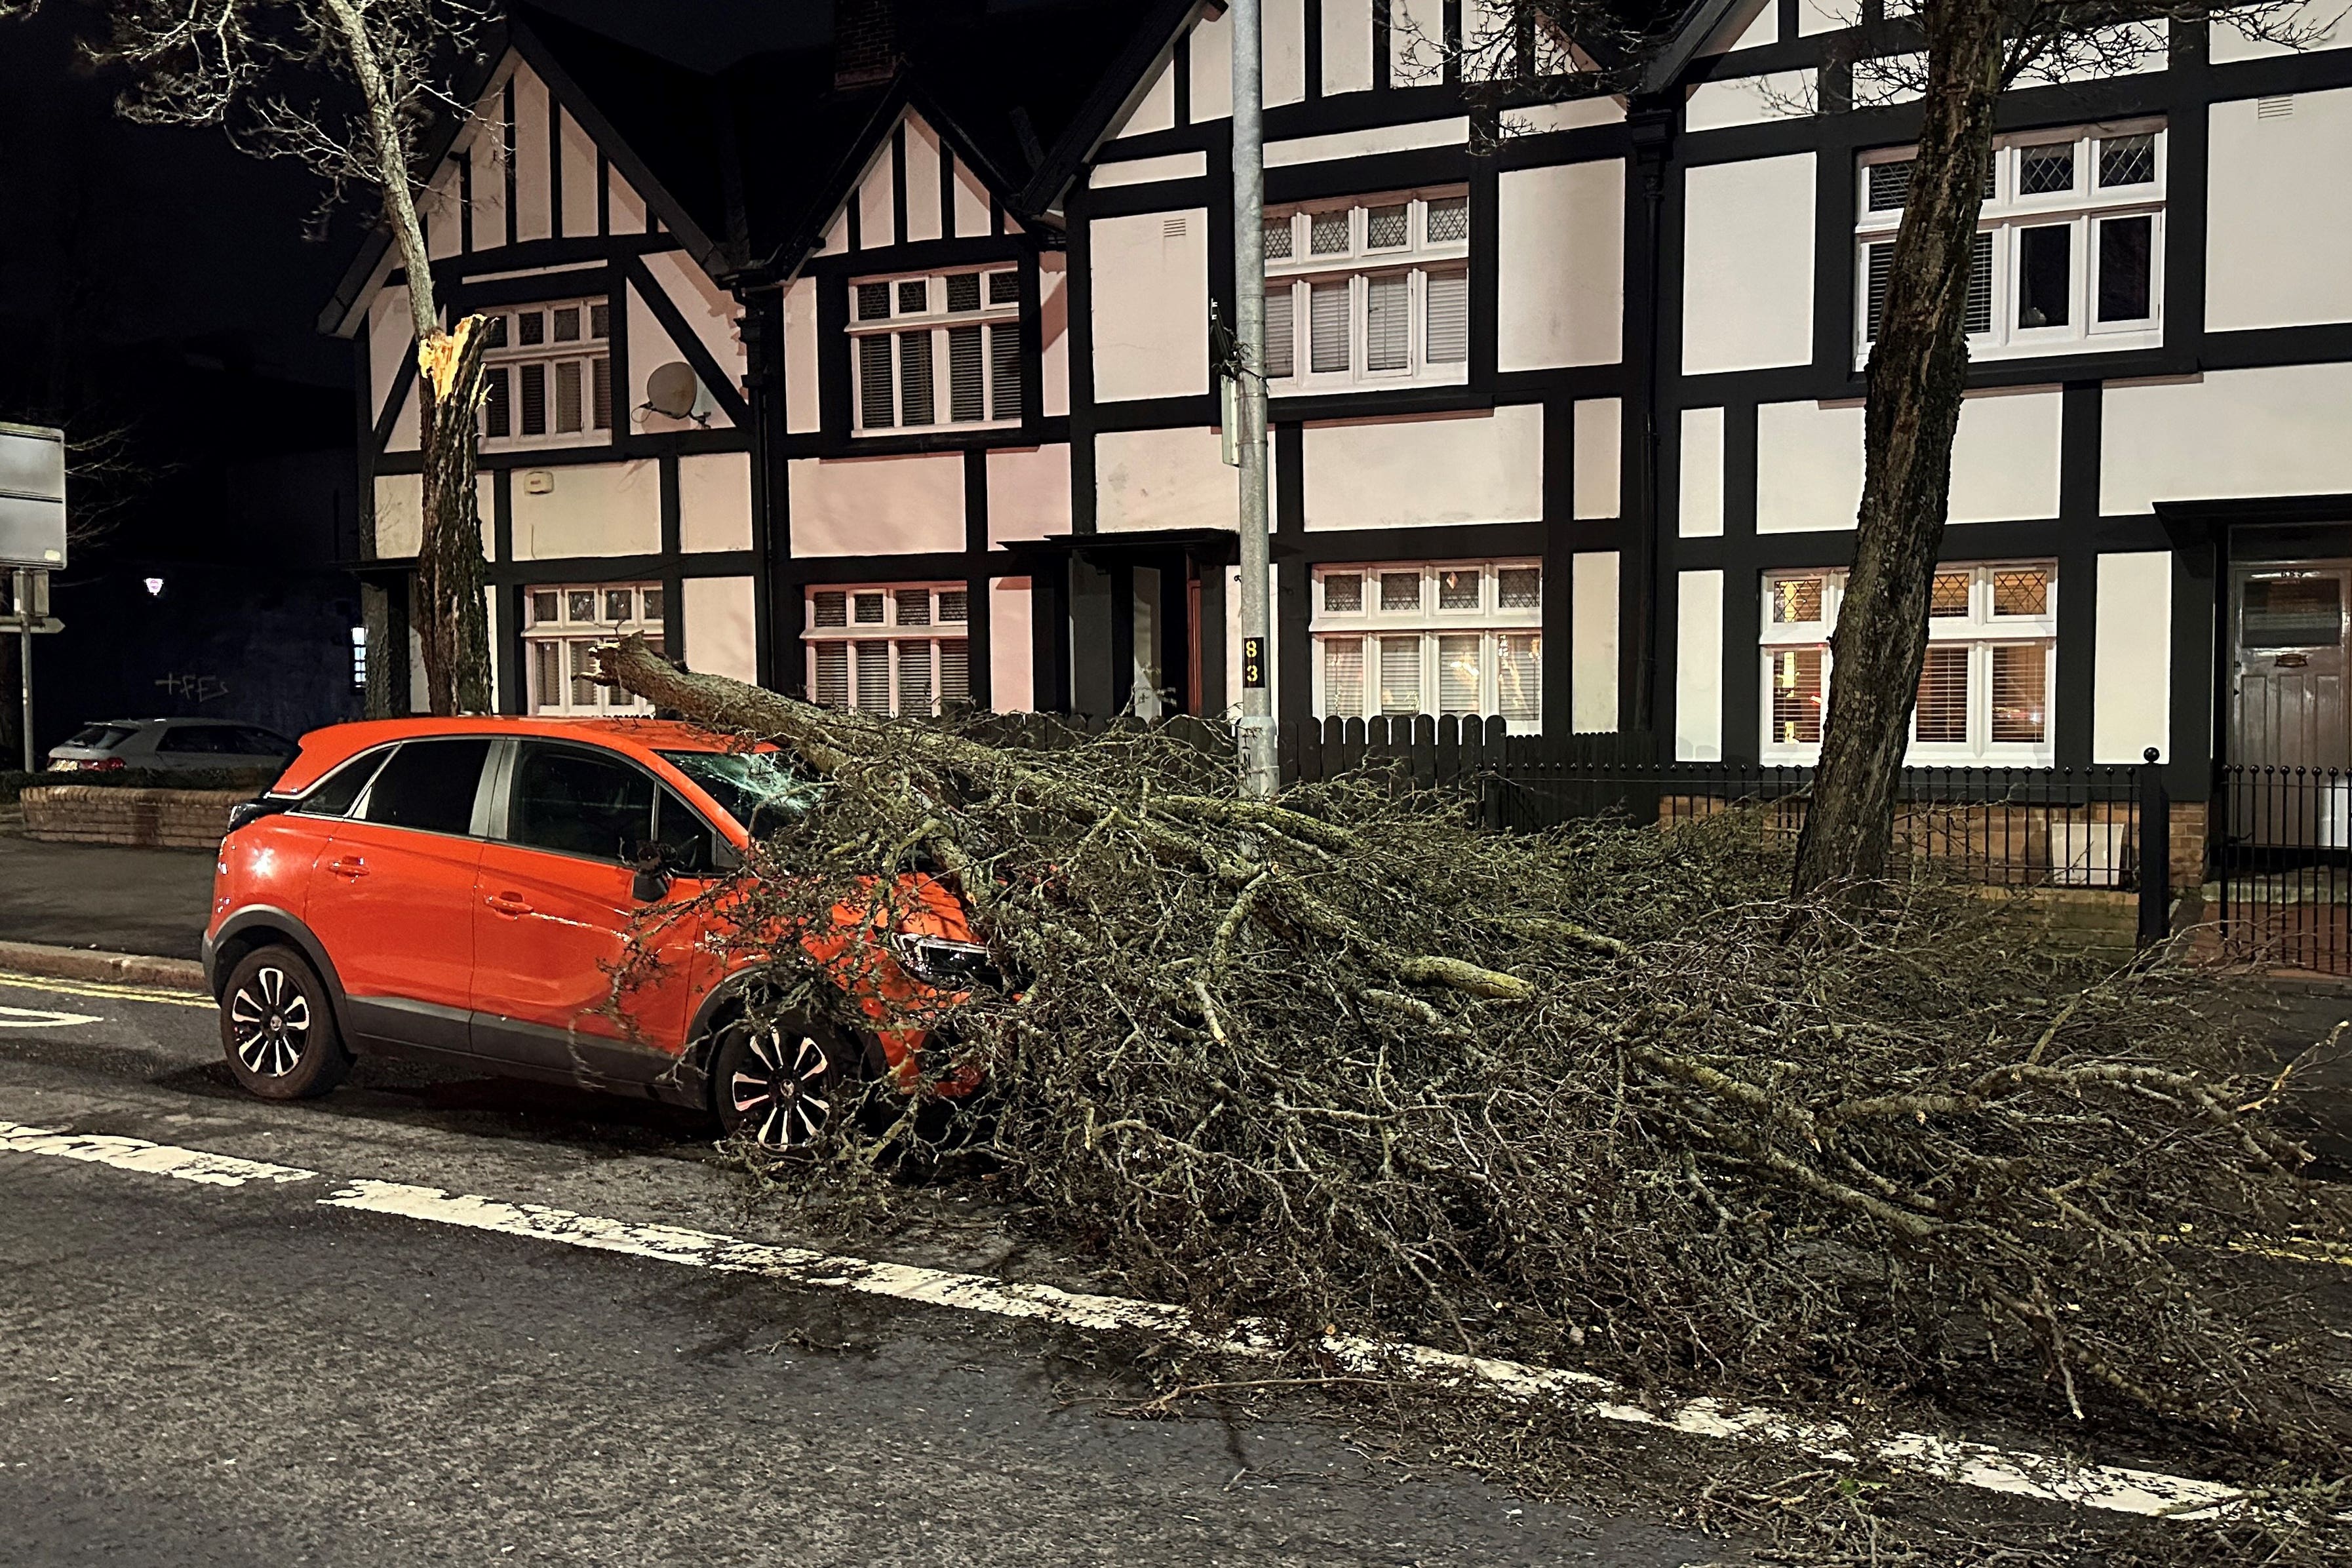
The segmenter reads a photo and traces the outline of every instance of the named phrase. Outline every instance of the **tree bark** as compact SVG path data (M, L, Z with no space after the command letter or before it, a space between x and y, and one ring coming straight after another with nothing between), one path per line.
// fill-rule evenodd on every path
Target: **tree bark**
M386 226L401 253L417 352L423 479L417 598L429 710L436 715L487 711L491 704L485 578L475 479L477 426L486 336L482 318L471 315L443 330L423 222L415 205L409 148L365 18L351 0L323 0L364 101Z
M1799 843L1792 890L1799 898L1828 886L1874 879L1884 872L1891 847L1896 795L1927 645L1930 595L1947 514L1951 454L1967 377L1966 300L1996 102L2003 83L2007 38L1999 0L1931 0L1920 12L1929 46L1918 150L1895 246L1878 337L1868 365L1864 489L1858 513L1854 559L1831 647L1829 709L1813 788Z

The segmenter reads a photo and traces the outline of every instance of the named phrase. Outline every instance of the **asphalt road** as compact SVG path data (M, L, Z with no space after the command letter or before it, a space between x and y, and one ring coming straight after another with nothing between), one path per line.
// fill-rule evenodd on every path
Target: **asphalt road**
M317 1180L219 1186L33 1152L0 1152L0 1556L11 1564L824 1563L1696 1563L1747 1560L1731 1545L1567 1502L1529 1502L1448 1469L1404 1471L1367 1457L1339 1421L1258 1424L1125 1418L1099 1348L1069 1332L322 1205L332 1183L372 1178L773 1240L686 1118L625 1102L367 1064L328 1100L285 1108L243 1099L226 1082L209 1012L78 985L1 983L0 1121L136 1137L320 1173ZM1018 1274L1021 1250L987 1221L947 1215L909 1243L909 1262Z

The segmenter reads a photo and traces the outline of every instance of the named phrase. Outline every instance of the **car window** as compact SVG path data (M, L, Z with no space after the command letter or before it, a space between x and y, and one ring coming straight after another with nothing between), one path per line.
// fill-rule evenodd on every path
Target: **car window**
M86 727L73 735L65 744L75 747L103 750L113 748L131 737L136 731L130 726L94 724Z
M760 837L805 815L819 800L824 785L797 771L791 754L780 752L709 752L666 751L658 753L700 787L750 833Z
M233 749L246 754L267 756L290 755L298 749L291 742L270 731L255 727L239 727L234 731L236 743Z
M704 817L667 787L658 790L655 838L663 849L664 864L671 870L691 876L709 875L719 864L714 830Z
M361 757L342 766L304 797L295 810L302 814L338 816L346 816L390 753L380 752Z
M633 858L653 836L656 784L648 774L609 754L572 747L526 743L521 750L511 787L507 836L510 841L549 850L617 861Z
M160 752L218 754L241 750L236 742L237 731L231 727L212 725L183 725L169 727L162 735L155 747Z
M373 780L360 815L367 822L445 833L466 834L471 830L475 799L483 765L491 746L488 737L407 742L399 746Z

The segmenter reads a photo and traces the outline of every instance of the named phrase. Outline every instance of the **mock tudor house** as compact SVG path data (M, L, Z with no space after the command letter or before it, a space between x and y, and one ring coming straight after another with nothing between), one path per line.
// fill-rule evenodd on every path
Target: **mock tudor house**
M832 46L697 73L530 10L515 13L503 54L432 187L432 252L447 307L499 319L480 448L499 707L553 713L627 710L583 662L598 638L641 628L686 663L860 709L1224 712L1237 694L1236 471L1222 463L1210 322L1233 306L1229 23L1214 0L841 0ZM1854 62L1886 51L1880 0L1694 0L1630 94L1564 97L1570 47L1530 37L1498 79L1465 80L1445 41L1481 35L1481 0L1265 0L1267 306L1279 716L1485 715L1522 734L1650 731L1673 759L1802 763L1817 747L1863 465L1863 376L1916 114ZM2021 87L2003 101L1969 306L1972 363L1911 759L1923 764L2071 767L2164 756L2177 796L2202 798L2217 763L2347 764L2342 689L2352 568L2352 26L2317 0L2299 50L2200 24L2147 34L2136 69ZM359 343L382 706L399 706L404 578L418 531L415 386L402 275L381 245L361 258L325 324Z

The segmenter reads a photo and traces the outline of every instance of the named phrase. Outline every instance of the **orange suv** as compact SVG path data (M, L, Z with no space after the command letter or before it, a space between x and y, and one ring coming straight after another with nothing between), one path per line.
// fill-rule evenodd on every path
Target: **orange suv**
M801 940L872 1027L846 1031L820 1019L769 1020L746 1005L762 957L693 897L742 865L752 834L808 808L819 788L772 747L751 751L690 725L653 721L482 718L356 722L313 732L268 796L239 809L221 847L204 955L231 1072L248 1091L277 1100L324 1094L343 1078L355 1053L411 1056L709 1109L725 1129L781 1147L808 1142L867 1077L887 1076L904 1090L918 1085L924 1033L906 1020L963 989L987 966L958 900L929 877L900 878L895 931L877 931L868 911L838 907L834 929ZM659 962L613 1006L613 975L633 934Z

